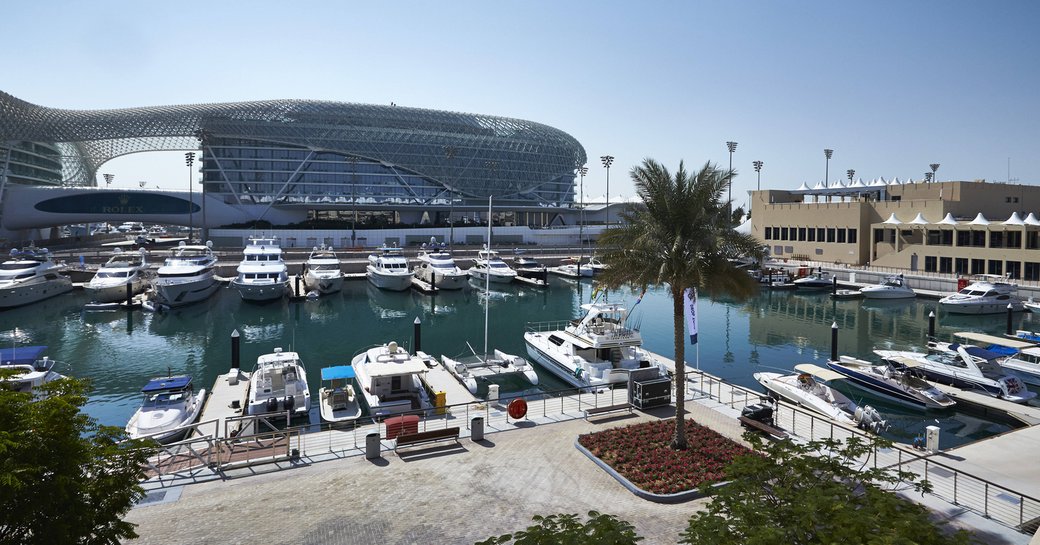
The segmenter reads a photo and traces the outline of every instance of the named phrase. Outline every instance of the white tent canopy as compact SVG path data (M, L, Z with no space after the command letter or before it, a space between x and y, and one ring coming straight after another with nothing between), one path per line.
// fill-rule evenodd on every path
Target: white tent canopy
M810 189L804 181L797 189L796 191L807 191Z
M1012 214L1007 220L1002 223L1004 225L1010 225L1021 226L1026 225L1017 212L1012 212Z
M973 225L989 225L990 223L984 216L980 211L975 218L968 224Z
M826 189L827 187L822 181L821 182L817 182L817 184L811 189L815 190L819 190Z
M918 225L926 225L930 223L924 218L922 213L919 212L915 218L908 223Z
M1040 226L1040 221L1031 211L1027 216L1024 221L1025 224L1030 225Z
M957 220L952 216L952 213L947 213L945 217L936 224L954 225L958 224Z
M894 212L893 212L888 219L881 223L887 224L896 225L902 224L903 222L899 220L896 216Z

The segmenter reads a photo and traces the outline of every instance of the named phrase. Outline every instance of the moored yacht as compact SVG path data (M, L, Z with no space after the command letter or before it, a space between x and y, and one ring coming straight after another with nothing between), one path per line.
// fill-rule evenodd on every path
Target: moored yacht
M328 384L320 389L319 402L319 412L322 419L328 422L339 422L355 420L361 416L362 411L358 397L352 383L355 378L354 367L347 365L322 368L321 374L322 382Z
M423 359L409 353L392 341L384 345L380 345L363 350L352 358L352 365L363 397L368 407L368 416L375 418L379 418L395 414L430 409L432 405L423 378L429 368Z
M890 299L911 298L916 297L916 294L902 275L895 276L890 276L885 278L876 285L862 288L858 291L866 298L875 299Z
M0 349L0 369L17 371L19 373L5 379L0 379L5 386L19 392L32 393L41 386L47 383L64 377L53 369L56 362L48 357L41 354L48 348L44 346L24 346L5 349Z
M1018 377L1005 371L997 361L1003 356L977 347L946 343L931 342L929 347L934 353L928 354L906 351L877 350L873 352L886 361L906 367L932 381L982 393L1016 403L1024 403L1035 397L1035 393L1029 391Z
M172 376L150 379L140 392L144 395L142 404L127 423L126 430L131 439L146 437L162 443L171 442L182 437L188 428L198 417L201 412L206 392L205 388L194 393L191 376Z
M471 357L455 359L442 355L441 364L462 384L472 393L476 395L479 380L489 381L493 379L513 375L521 377L532 385L537 385L540 381L531 363L524 358L519 356L507 354L495 348L492 355L481 356L477 355Z
M491 283L511 283L517 275L516 271L509 267L499 256L498 252L493 250L489 250L485 248L478 253L473 265L469 270L469 275L473 278L481 281L490 280Z
M342 288L344 277L339 259L332 249L321 246L313 249L304 265L303 276L304 287L309 291L316 291L321 295L339 292Z
M99 303L105 303L126 300L127 284L131 284L131 294L135 295L142 292L148 286L145 277L147 271L146 252L143 248L138 252L124 252L117 247L107 262L99 268L95 275L85 287L92 300Z
M840 356L839 361L828 361L827 364L830 369L846 377L855 384L905 404L920 408L933 409L951 408L956 402L936 387L915 375L906 366L893 362L874 363L846 356Z
M237 269L238 274L231 284L239 293L243 300L257 302L265 302L280 299L288 293L288 277L287 268L282 258L282 251L275 239L271 237L250 238L250 243L243 249L243 258Z
M380 253L369 255L369 263L366 268L366 275L369 281L378 288L393 291L403 291L410 288L414 273L408 269L408 264L401 248L384 246L379 248Z
M61 267L53 262L50 252L44 248L27 247L22 250L11 249L9 259L0 264L0 308L14 307L32 303L71 291L73 287L71 280L60 273Z
M296 352L285 352L278 346L273 353L262 355L257 359L256 367L250 379L247 414L252 415L263 415L280 416L287 411L291 417L300 417L307 418L310 407L310 394L306 377L306 371L301 360Z
M1009 304L1015 312L1024 311L1025 307L1021 299L1015 296L1017 285L1006 282L1003 278L995 275L981 275L977 279L957 293L939 299L940 308L950 313L961 314L990 314L1006 312Z
M825 384L820 380L836 380L844 378L841 374L810 364L798 364L795 368L796 373L784 375L780 373L764 372L754 373L753 377L771 393L787 401L807 408L841 423L860 427L876 433L885 427L885 422L877 411L868 405L858 406L845 395Z
M418 258L419 264L413 269L416 277L440 289L453 290L461 289L467 284L468 274L456 265L451 253L444 251L420 252Z
M593 267L581 263L581 258L565 258L558 266L548 269L555 274L572 278L588 278L594 276L594 271Z
M831 288L834 282L834 277L830 272L826 272L821 269L800 278L795 279L793 283L797 289L804 290L821 290Z
M158 297L163 304L173 307L181 306L205 300L213 294L219 286L214 271L217 260L211 248L211 242L206 245L187 245L182 241L163 265L158 268L153 284Z

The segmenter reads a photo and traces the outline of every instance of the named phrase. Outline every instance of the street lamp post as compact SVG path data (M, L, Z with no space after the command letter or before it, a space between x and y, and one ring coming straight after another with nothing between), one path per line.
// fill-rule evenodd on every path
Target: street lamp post
M762 160L757 160L752 162L757 175L757 190L760 190L760 175L762 167L764 164Z
M848 169L846 172L847 177L851 186L855 173L855 169Z
M109 174L105 173L107 174L103 174L106 183L106 187L110 186L114 178L114 174Z
M448 242L449 248L453 248L454 238L454 221L453 212L455 196L453 188L448 188L449 194L449 217L448 219L450 228L449 231L449 240ZM446 158L450 163L457 153L457 149L453 146L444 146L444 152Z
M195 157L195 152L187 152L185 155L185 159L189 172L189 239L189 243L192 239L194 230L193 217L193 211L194 207L193 198L193 189L192 185L193 179L192 168Z
M352 166L352 182L351 186L352 190L352 199L351 199L353 211L351 242L351 248L356 248L356 225L358 217L356 192L357 178L357 170L358 156L351 156L349 160Z
M737 147L738 143L733 141L727 141L726 144L729 154L729 178L727 186L728 196L729 217L732 221L732 157Z
M824 184L827 185L830 183L829 178L829 161L832 157L833 151L832 149L824 149L825 159L826 157L825 166L825 175Z
M609 173L610 167L615 158L609 155L605 155L601 157L601 161L606 169L606 219L605 223L609 226L610 222L610 212L609 208L610 204L609 187Z
M933 163L929 165L929 166L933 175L931 178L932 180L938 182L936 173L937 169L941 166L937 163Z
M579 194L579 245L583 245L583 228L585 220L584 216L583 187L583 181L589 170L587 166L582 165L577 168L578 174L580 175ZM580 262L579 267L580 269Z

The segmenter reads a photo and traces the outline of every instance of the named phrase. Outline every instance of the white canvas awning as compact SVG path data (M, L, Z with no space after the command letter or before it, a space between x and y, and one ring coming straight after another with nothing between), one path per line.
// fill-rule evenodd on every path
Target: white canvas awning
M1040 220L1031 211L1027 216L1024 221L1025 224L1030 225L1040 226Z
M879 179L875 179L868 185L871 187L877 187L884 186L886 185L883 180Z
M919 212L915 218L908 223L918 225L926 225L930 223L924 218L922 213Z
M834 371L817 366L817 365L805 363L806 364L799 364L794 367L795 370L802 373L807 373L825 381L845 379L846 377Z
M804 181L796 190L797 191L807 191L810 189Z
M945 217L936 224L954 225L958 224L957 220L952 216L952 213L947 213Z
M894 212L893 212L888 219L881 223L887 224L898 225L903 223L903 222L899 220L896 216Z
M827 189L826 185L821 181L816 184L812 189L814 190L818 190Z
M984 216L980 211L975 218L968 224L973 225L989 225L990 223Z
M1025 223L1016 211L1012 213L1012 215L1005 221L1001 224L1006 225L1022 226L1026 224Z

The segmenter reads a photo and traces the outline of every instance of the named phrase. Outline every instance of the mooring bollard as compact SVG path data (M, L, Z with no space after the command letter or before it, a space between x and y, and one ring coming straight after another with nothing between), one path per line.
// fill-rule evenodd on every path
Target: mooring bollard
M836 275L832 277L832 295L836 295L837 291L838 281L837 282L837 277Z
M832 323L831 340L831 361L838 361L838 327L836 322Z
M128 280L126 284L125 294L126 296L126 305L128 310L132 309L133 289L132 281Z
M294 295L298 297L301 295L300 287L300 283L301 275L297 275L296 277L295 275L295 291Z
M421 320L417 316L414 321L413 336L413 353L421 350Z
M231 363L230 367L232 370L236 370L240 369L240 335L236 328L231 335Z
M935 311L931 311L928 316L928 339L934 339L935 335L936 316L934 312Z
M1010 302L1007 306L1007 313L1006 334L1009 336L1013 335L1013 327L1012 329L1013 321L1013 306Z

